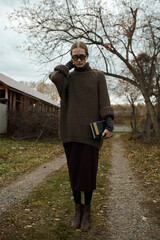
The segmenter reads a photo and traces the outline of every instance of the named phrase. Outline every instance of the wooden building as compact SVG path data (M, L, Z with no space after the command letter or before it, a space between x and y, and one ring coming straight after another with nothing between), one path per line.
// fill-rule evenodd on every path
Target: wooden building
M4 134L8 132L8 128L11 124L12 118L9 118L9 112L15 119L15 115L22 119L24 117L24 113L27 113L26 112L30 115L31 112L37 112L41 113L41 116L49 113L53 115L57 118L57 122L58 121L59 115L59 104L49 98L45 95L39 92L38 92L31 88L4 75L0 73L0 134ZM25 114L25 118L26 118L26 114Z

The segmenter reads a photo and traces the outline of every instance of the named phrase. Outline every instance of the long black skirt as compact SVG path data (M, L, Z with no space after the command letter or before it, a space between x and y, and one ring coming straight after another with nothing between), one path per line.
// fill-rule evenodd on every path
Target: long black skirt
M64 147L66 155L68 168L69 170L70 182L72 190L79 191L91 191L96 189L96 180L98 165L98 161L99 149L95 147L86 144L73 142L69 142L64 144Z

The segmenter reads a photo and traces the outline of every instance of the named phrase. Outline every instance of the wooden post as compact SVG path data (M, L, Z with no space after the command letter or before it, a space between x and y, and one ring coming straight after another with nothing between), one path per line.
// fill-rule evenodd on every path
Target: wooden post
M8 99L8 90L9 89L5 88L5 98Z
M13 106L12 105L12 92L10 90L9 99L9 110L12 110Z
M24 108L24 99L23 95L20 95L20 110L22 111Z
M14 93L13 96L13 111L17 110L16 109L16 93Z

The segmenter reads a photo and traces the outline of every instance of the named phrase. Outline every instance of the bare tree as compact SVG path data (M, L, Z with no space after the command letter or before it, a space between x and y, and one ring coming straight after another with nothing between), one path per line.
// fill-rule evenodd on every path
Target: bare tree
M158 98L157 100L159 94L157 94L157 87L159 83L157 81L157 75L155 70L155 66L157 63L155 59L153 62L153 58L149 56L149 55L145 53L140 53L142 54L138 54L137 60L138 58L139 65L143 71L143 73L145 88L148 93L149 98L150 98L153 105L154 106L156 106L156 103L158 102ZM146 136L148 140L149 141L151 137L151 117L150 113L147 108L146 121ZM136 61L134 60L133 59L133 64L136 69L137 67L137 71L140 71ZM153 65L151 70L150 65ZM156 109L155 107L155 111L156 113ZM152 73L151 71L152 69ZM158 118L158 115L157 116Z
M142 101L142 96L140 90L138 89L134 86L129 83L122 80L119 80L119 82L115 89L114 90L114 94L120 98L125 98L130 105L131 107L131 117L130 122L132 129L133 133L136 133L137 131L137 120L136 103Z
M110 6L111 2L106 0L102 1L90 0L92 1L83 0L79 3L74 0L57 1L49 0L45 0L33 5L27 2L21 10L15 12L12 16L12 21L17 20L19 24L17 29L21 32L26 32L28 37L28 43L27 47L29 51L38 54L38 59L45 63L49 63L59 58L59 62L64 55L68 53L68 43L72 43L76 40L84 40L90 46L94 46L93 51L97 50L101 54L101 66L106 66L105 75L115 78L124 80L139 88L143 96L154 127L156 139L160 139L160 125L152 99L146 86L146 79L143 67L140 63L138 56L139 52L144 52L148 54L151 60L148 64L151 82L155 81L156 62L160 53L160 40L159 23L160 21L158 11L160 4L158 0L154 1L153 4L147 5L147 1L129 1L121 2L112 1L112 10ZM130 79L122 70L128 68ZM157 89L159 86L159 77L158 82ZM102 59L105 61L102 65ZM135 66L132 62L135 61ZM157 93L159 98L159 92Z

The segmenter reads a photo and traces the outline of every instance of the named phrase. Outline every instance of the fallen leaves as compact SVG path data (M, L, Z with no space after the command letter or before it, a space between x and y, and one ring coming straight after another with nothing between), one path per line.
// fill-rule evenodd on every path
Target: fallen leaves
M143 221L147 221L147 218L144 216L141 217Z
M24 228L26 229L27 228L32 228L32 225L26 225Z
M125 146L126 150L126 155L130 160L131 165L133 168L136 174L140 180L142 184L144 184L149 193L153 195L153 197L157 196L158 199L160 195L160 186L159 188L160 180L160 148L158 144L145 144L141 142L132 141L128 141L127 138L124 137Z

